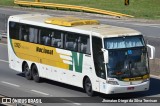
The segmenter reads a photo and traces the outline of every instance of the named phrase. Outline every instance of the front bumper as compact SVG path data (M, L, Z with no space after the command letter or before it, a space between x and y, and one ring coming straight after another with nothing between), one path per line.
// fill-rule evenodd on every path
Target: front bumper
M116 85L106 84L106 94L110 94L123 93L136 92L140 91L144 91L149 90L150 81L145 81L147 82L139 83L141 84L131 85L126 86ZM128 89L128 88L132 88L133 89Z

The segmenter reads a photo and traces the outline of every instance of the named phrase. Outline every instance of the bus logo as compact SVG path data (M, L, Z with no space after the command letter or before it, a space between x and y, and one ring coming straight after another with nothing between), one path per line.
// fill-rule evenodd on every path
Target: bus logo
M53 55L53 50L49 50L45 48L36 47L36 52L40 52L41 53Z
M21 46L21 44L19 43L14 43L14 46L20 48Z

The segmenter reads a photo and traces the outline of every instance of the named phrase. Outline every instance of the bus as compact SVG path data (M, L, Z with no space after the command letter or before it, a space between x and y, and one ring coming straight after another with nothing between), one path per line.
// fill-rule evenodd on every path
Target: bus
M24 73L25 77L29 80L33 79L35 82L39 82L43 78L71 85L82 88L84 88L84 90L89 96L93 96L97 92L108 94L124 93L141 91L145 91L149 89L150 78L149 63L149 58L153 60L155 53L155 48L152 46L145 43L143 36L141 33L135 30L127 28L108 25L102 24L96 20L73 17L54 17L49 15L41 14L22 14L18 15L14 15L9 17L8 22L8 44L9 66L10 68L22 73ZM149 47L150 52L150 56L148 56L147 48Z

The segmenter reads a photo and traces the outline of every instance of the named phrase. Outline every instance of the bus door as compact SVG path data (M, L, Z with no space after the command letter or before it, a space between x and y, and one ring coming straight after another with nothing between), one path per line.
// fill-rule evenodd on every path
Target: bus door
M92 41L93 55L94 65L97 78L96 79L97 84L98 83L100 93L101 92L105 92L106 90L106 74L104 60L103 52L101 51L102 47L102 39L97 37L92 37Z

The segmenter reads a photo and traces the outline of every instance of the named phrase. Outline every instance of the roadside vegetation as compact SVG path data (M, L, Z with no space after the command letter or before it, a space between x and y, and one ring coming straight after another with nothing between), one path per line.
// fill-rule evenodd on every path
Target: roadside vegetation
M66 4L75 5L91 7L96 8L107 10L111 11L118 12L135 16L137 18L154 19L160 19L160 0L130 0L130 4L127 6L124 5L124 0L39 0L42 2L58 3L62 4ZM15 6L17 6L14 4L14 0L0 0L0 5ZM36 1L34 0L25 0L28 1Z

